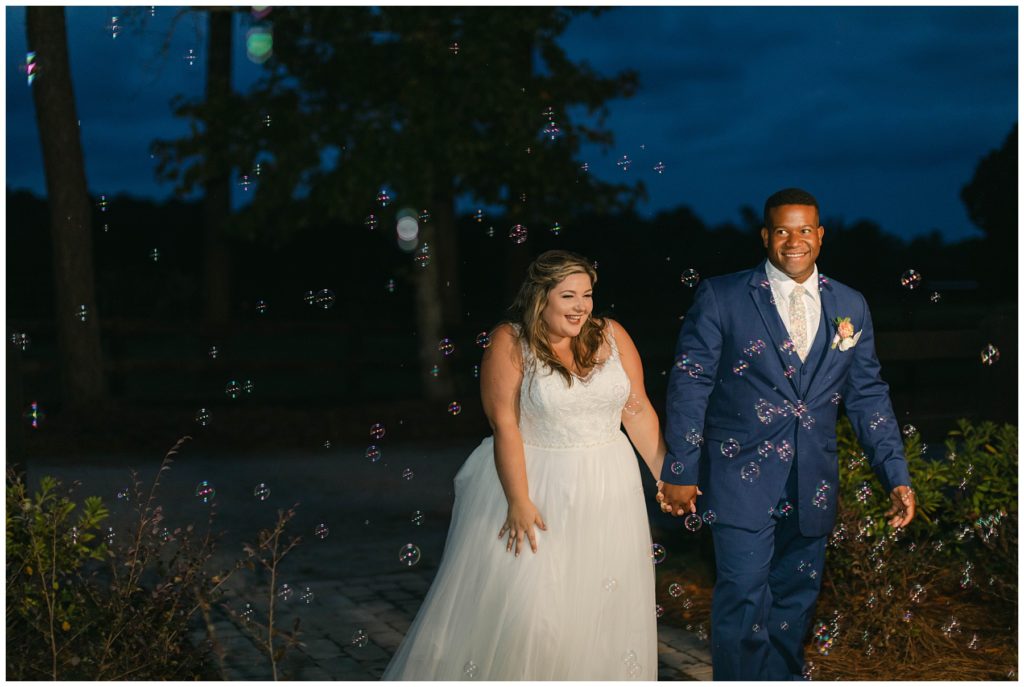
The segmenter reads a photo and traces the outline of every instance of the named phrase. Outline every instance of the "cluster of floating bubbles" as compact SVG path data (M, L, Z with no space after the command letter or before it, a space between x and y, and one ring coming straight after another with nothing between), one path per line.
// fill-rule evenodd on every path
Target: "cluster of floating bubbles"
M822 509L828 509L828 496L831 490L831 484L825 480L819 482L812 500L812 504L816 507Z
M695 379L699 378L704 371L703 366L698 362L691 360L688 354L684 352L679 355L674 363L676 368Z
M636 652L631 649L624 654L622 661L626 668L627 673L630 678L638 678L642 673L643 669L642 665L638 663L638 658Z

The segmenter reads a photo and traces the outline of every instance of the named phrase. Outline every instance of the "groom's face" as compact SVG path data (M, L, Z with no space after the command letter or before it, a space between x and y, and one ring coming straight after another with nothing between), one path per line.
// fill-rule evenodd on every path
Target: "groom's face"
M819 254L824 230L819 224L818 212L814 206L791 204L772 208L768 214L770 226L761 228L761 233L770 263L795 281L802 283L812 274L815 262Z

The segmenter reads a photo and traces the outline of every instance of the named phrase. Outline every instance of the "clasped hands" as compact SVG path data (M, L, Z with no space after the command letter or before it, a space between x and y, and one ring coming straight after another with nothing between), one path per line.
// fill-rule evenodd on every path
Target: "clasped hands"
M662 511L677 517L689 512L696 513L696 497L703 494L696 485L681 485L667 484L658 479L657 485L658 491L656 498Z

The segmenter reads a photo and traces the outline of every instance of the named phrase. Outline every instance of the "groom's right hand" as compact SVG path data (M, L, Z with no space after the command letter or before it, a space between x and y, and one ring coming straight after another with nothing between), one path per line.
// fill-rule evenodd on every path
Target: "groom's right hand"
M659 503L662 511L677 517L689 512L696 513L696 497L703 494L696 485L680 485L666 484L659 481L656 499Z

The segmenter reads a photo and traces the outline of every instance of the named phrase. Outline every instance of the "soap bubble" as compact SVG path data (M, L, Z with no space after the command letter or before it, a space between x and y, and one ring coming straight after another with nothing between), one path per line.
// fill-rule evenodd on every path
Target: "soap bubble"
M269 498L271 491L269 487L265 483L261 482L254 487L253 494L257 499L261 501L265 501Z
M195 492L195 496L201 500L205 504L209 503L214 499L216 492L213 486L208 481L204 480L197 485Z
M858 487L856 496L859 502L866 503L872 497L873 493L869 484L865 481Z
M680 279L682 284L690 288L692 288L696 286L700 279L699 273L694 268L689 268L682 273Z
M314 598L314 594L308 585L300 595L300 600L308 605L311 604Z
M435 378L439 377L440 370L439 366L435 364L436 365L433 365L430 371L431 376Z
M394 279L388 279L385 285L385 289L387 293L391 294L395 293L396 287L396 283Z
M150 260L155 263L159 261L160 255L159 249L154 248L150 250L148 255Z
M869 428L872 430L876 430L886 422L887 422L887 418L883 416L879 412L875 412L871 417L869 421Z
M428 243L423 243L421 247L417 251L414 257L414 263L421 268L425 268L429 266L431 262L431 252Z
M130 494L129 489L125 487L120 489L116 493L115 498L119 501L127 504L130 500Z
M744 372L748 369L749 365L745 360L739 360L734 364L733 369L734 374L742 376Z
M659 161L655 166L654 164L653 171L659 174L659 175L663 173L666 167L663 162Z
M509 231L508 236L515 244L520 245L526 241L528 236L528 230L523 224L515 224Z
M913 603L918 604L926 598L927 594L927 590L922 584L915 584L910 593L910 599Z
M701 516L692 512L685 516L684 521L684 525L686 529L692 532L696 532L701 528L702 524Z
M455 349L454 343L448 338L443 338L438 345L438 349L445 357L449 357L454 353Z
M413 512L410 521L413 525L420 526L423 524L424 519L424 515L422 511L418 510Z
M561 130L554 121L549 121L542 130L543 137L544 137L551 141L555 140L562 134Z
M602 585L605 591L612 592L617 589L618 583L615 578L607 578L603 581Z
M379 225L379 220L375 215L371 213L364 220L364 224L368 230L373 231L377 229Z
M921 274L912 269L908 269L900 276L900 284L905 288L909 290L913 290L920 286L922 279Z
M186 62L189 67L193 66L198 57L196 50L192 48L186 50L183 56L184 61ZM269 126L269 121L266 125ZM267 117L269 118L269 114Z
M242 385L242 389L244 393L248 394L252 394L254 390L254 383L250 380L246 380Z
M941 292L934 291L930 294L929 299L933 304L937 304L941 302L942 298Z
M244 608L238 614L247 625L253 622L254 616L254 610L251 603L246 603Z
M905 437L909 438L913 436L913 435L917 433L917 429L913 425L908 423L902 428L902 432Z
M414 479L414 471L410 468L406 467L402 473L402 477L407 481Z
M264 300L258 300L256 303L256 310L258 314L263 315L268 311L268 303Z
M740 445L734 438L729 438L721 444L720 449L722 455L728 458L733 458L740 453Z
M767 458L770 453L774 450L774 446L771 441L766 440L760 443L757 450L758 455L762 458Z
M621 159L616 162L616 165L624 172L628 171L632 161L630 159L627 155L623 155Z
M408 543L399 550L399 562L407 567L411 567L417 564L421 557L421 552L418 546L411 543Z
M750 483L757 481L760 476L760 468L756 463L751 461L742 467L740 472L740 476L743 481Z
M352 636L350 642L354 647L361 648L366 646L369 642L369 637L365 630L361 629L357 629Z
M747 357L753 357L756 355L760 355L765 350L767 346L763 340L759 339L757 340L749 341L746 347L744 347L743 352Z
M391 203L393 199L390 191L386 188L381 188L377 194L376 199L382 208L387 206Z
M681 475L684 471L685 466L682 462L678 461L674 461L670 466L670 470L673 474L677 475Z
M324 310L329 309L334 305L336 298L334 292L328 289L322 289L314 296L314 304Z
M796 345L792 339L786 337L780 346L780 350L784 353L791 356L796 353Z
M990 343L981 351L980 357L982 364L990 366L995 364L1000 358L1000 353L998 349Z
M763 424L770 424L774 418L775 412L775 408L771 403L764 399L759 399L755 404L754 409L759 421Z
M385 427L383 423L374 423L370 429L370 436L372 439L379 440L383 438L385 434Z
M457 401L452 401L448 406L448 413L453 416L460 414L462 409L461 404Z
M454 42L450 44L448 49L450 54L458 56L460 49L458 42Z
M557 237L562 231L562 226L559 222L555 221L550 228L550 232Z
M699 446L704 443L703 435L695 429L691 428L686 434L685 437L686 441L692 445Z
M474 379L479 378L479 365L474 363L472 371Z
M661 604L656 604L655 607L655 612L656 618L661 618L664 614L664 608Z
M828 509L828 495L831 490L831 484L823 479L818 485L814 496L812 499L812 504L821 509Z
M85 304L81 304L75 312L74 314L77 319L81 322L86 322L88 318L88 310Z
M321 540L326 539L329 534L329 528L326 523L321 522L315 527L313 531L314 535Z
M655 565L662 563L665 559L667 554L665 547L655 542L652 546L652 550L651 557Z
M23 351L26 351L30 347L31 340L28 334L21 332L16 332L11 334L11 344L17 348L19 348Z
M369 461L374 463L379 461L381 457L381 452L379 448L375 445L371 445L367 447L365 452L365 456Z
M468 679L475 679L478 672L478 666L474 662L470 660L463 665L463 672L464 676Z
M676 598L680 597L683 594L684 590L682 586L678 583L674 582L668 586L668 592L671 597Z
M27 420L33 429L38 429L45 418L45 414L37 402L33 401L22 415L23 418Z
M195 422L201 426L204 427L208 425L210 420L210 416L209 411L205 408L200 408L197 412L195 416Z
M797 370L793 365L788 365L784 371L784 376L790 379L795 375Z
M208 354L211 359L215 359L218 357L219 353L218 347L214 345L209 348Z
M842 396L838 393L834 393L830 399L831 403L835 405L839 405L842 400Z
M704 523L709 525L713 523L717 520L717 514L712 510L706 510L702 516Z

